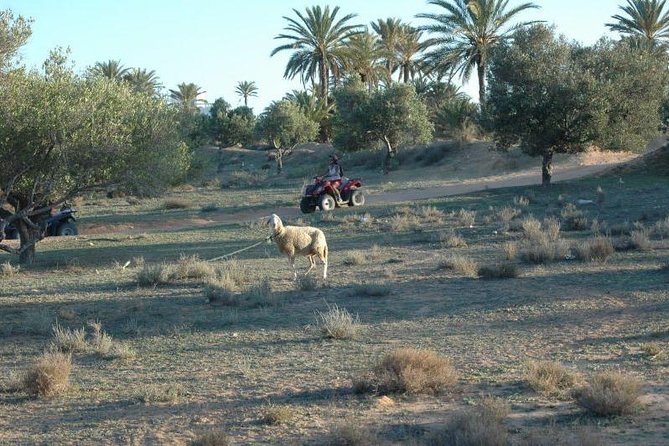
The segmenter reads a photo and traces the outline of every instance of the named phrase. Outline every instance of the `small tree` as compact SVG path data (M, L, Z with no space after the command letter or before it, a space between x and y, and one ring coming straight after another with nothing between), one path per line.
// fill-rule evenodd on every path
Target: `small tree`
M251 108L244 106L238 107L232 110L228 110L219 106L225 105L217 101L219 107L213 108L210 114L210 127L213 138L223 147L238 144L247 145L253 142L255 123L256 119Z
M85 191L112 186L121 187L140 193L156 193L185 172L189 163L189 153L179 136L174 109L161 100L133 92L127 85L101 78L87 80L76 76L65 67L65 59L55 53L46 65L45 75L17 70L0 79L0 215L0 242L5 238L5 228L11 223L17 228L20 238L20 249L0 243L1 250L20 255L21 263L33 263L36 243L44 236L46 222L50 209Z
M275 150L277 169L277 173L280 174L283 168L283 156L289 150L291 150L298 144L314 140L317 136L319 127L317 123L308 118L296 104L286 100L283 100L278 102L274 102L269 106L265 110L259 117L256 126L256 132L259 137L268 141Z
M418 99L414 86L409 84L393 84L384 89L367 93L359 82L353 81L335 93L337 112L333 126L333 145L342 150L358 150L369 147L376 143L383 143L386 149L385 168L389 168L398 148L403 145L424 143L430 141L432 134L432 125L429 121L427 107Z
M606 105L596 94L596 80L592 74L581 70L574 57L577 47L561 39L556 39L551 29L541 25L530 28L517 31L513 43L499 46L493 54L491 62L489 81L490 88L488 110L498 147L505 149L516 143L520 143L522 150L532 156L542 156L542 181L544 185L550 184L552 173L552 160L554 153L582 152L595 137L604 120Z

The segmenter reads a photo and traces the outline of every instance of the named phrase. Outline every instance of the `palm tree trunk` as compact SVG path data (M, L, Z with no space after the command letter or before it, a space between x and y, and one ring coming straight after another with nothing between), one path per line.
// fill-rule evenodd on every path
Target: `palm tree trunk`
M325 60L321 60L319 64L320 83L321 93L321 98L327 107L328 101L328 96L327 98L328 90L328 73L327 68L325 64Z
M479 87L479 102L482 113L485 109L486 86L485 85L485 64L479 61L477 65L477 71Z

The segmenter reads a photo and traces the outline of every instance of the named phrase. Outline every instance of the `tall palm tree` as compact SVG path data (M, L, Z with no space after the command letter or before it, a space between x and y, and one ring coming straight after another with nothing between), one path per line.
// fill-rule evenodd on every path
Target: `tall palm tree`
M156 95L162 86L154 70L147 71L146 69L136 68L132 68L124 75L123 79L130 84L134 91L150 95Z
M243 97L245 106L248 107L248 97L257 97L258 89L254 81L248 82L250 81L240 81L237 85L235 90L239 96Z
M651 47L656 45L660 40L669 38L669 11L664 12L664 7L667 0L628 0L626 6L619 6L625 15L618 14L611 17L617 22L605 24L612 30L634 38L643 38Z
M399 64L397 60L397 52L401 37L405 31L405 24L402 23L400 19L389 18L385 19L378 19L377 22L372 22L371 27L380 36L380 46L382 47L385 54L387 71L391 75L395 72Z
M415 76L420 67L420 62L417 57L428 45L426 42L421 42L422 31L408 25L404 25L397 46L397 57L399 69L399 79L406 83Z
M329 89L329 78L333 68L338 65L340 57L337 53L351 36L363 31L358 25L346 24L357 15L349 14L337 20L339 6L331 10L327 5L323 10L319 5L306 9L306 16L295 9L293 9L298 19L283 16L289 23L285 30L290 33L277 35L274 39L284 39L289 42L274 49L269 56L273 56L280 51L289 50L294 51L288 62L284 74L285 78L292 79L299 73L304 84L309 79L314 86L318 83L320 90L320 96L327 104L327 97Z
M431 44L436 48L426 55L428 60L435 64L452 64L456 72L460 73L465 81L469 79L473 69L477 69L479 89L479 100L481 107L485 109L485 78L488 60L491 48L508 37L517 29L537 22L522 22L511 26L510 21L521 12L538 6L530 2L508 9L509 0L428 0L428 3L443 8L446 13L438 14L432 13L418 14L417 17L432 20L432 24L420 28L434 34Z
M185 111L195 111L197 108L197 104L203 100L198 99L198 96L205 93L199 86L193 83L179 83L176 90L170 89L170 97L173 101L175 103L181 106Z
M128 75L129 69L124 67L119 60L110 60L106 62L98 62L92 67L92 71L93 75L105 77L111 80L122 81L125 75Z
M384 63L385 52L380 43L379 39L373 34L366 32L351 37L348 42L346 48L342 50L343 59L343 67L347 72L357 74L362 82L367 85L370 90L379 84L381 80L389 76Z

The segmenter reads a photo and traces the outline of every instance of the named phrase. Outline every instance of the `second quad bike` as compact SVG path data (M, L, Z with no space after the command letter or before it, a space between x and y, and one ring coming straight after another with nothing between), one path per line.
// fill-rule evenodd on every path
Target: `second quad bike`
M313 184L305 185L300 203L300 208L303 213L313 213L317 207L324 211L330 211L345 204L349 206L362 206L365 202L365 197L361 189L362 183L360 179L353 179L343 178L339 180L330 180L315 176ZM338 194L334 191L336 187Z
M45 223L46 224L45 233L46 236L73 236L78 235L78 229L76 225L74 215L77 210L66 204L58 211L49 216ZM18 239L19 237L18 230L11 224L5 228L6 238L9 239Z

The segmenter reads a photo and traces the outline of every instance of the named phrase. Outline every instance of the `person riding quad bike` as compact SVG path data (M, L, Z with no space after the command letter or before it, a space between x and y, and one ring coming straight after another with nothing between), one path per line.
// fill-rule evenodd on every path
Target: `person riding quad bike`
M342 199L339 190L343 177L343 170L338 162L339 160L336 155L331 155L329 159L328 171L323 177L323 179L332 182L334 187L333 190L336 195L335 199L336 199L338 203L342 203Z

